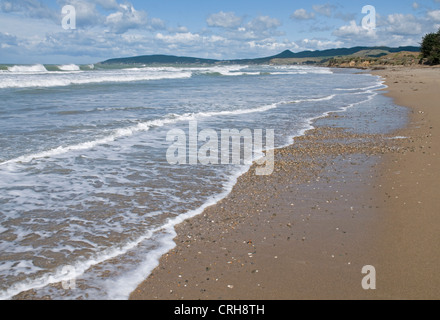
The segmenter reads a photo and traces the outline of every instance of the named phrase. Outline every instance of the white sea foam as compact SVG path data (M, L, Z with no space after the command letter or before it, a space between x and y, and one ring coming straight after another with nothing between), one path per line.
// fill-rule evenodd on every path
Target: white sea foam
M281 103L283 104L295 104L305 102L313 102L328 101L333 99L337 96L334 94L331 95L319 98L313 98L301 99L290 101L285 101Z
M152 67L132 68L109 70L95 70L93 65L89 66L91 70L84 72L78 72L81 70L79 66L74 64L64 65L58 65L59 72L49 72L42 64L30 66L14 66L8 68L9 72L1 72L2 78L0 84L0 88L20 88L51 87L105 83L119 83L151 80L174 79L180 79L189 78L196 74L217 74L225 76L261 75L262 71L256 71L251 69L246 65L217 66L203 67L190 67L186 68L172 67ZM327 68L307 67L291 67L287 68L276 67L278 71L273 72L268 70L268 74L326 74L333 72Z
M71 275L65 273L65 265L57 268L54 272L44 275L35 279L31 279L16 283L6 290L0 292L0 300L7 300L20 293L29 290L42 288L48 285L72 280ZM72 266L75 271L75 276L80 276L91 267L98 264L121 255L135 247L141 242L149 238L153 235L154 230L149 232L135 241L128 243L122 247L118 248L110 248L85 261L78 262Z
M74 64L70 64L66 65L62 65L58 66L58 69L62 71L80 71L80 67Z
M48 71L42 64L39 64L30 66L22 65L17 65L10 67L8 67L8 70L13 73L35 73L48 72Z
M227 196L231 191L239 176L249 170L250 165L242 168L230 177L229 181L224 185L223 192L210 198L201 206L194 210L191 210L174 218L170 219L162 225L146 232L146 233L135 240L129 242L122 246L107 249L84 261L80 261L71 266L75 271L75 278L81 277L87 270L96 265L125 254L137 247L143 242L148 240L159 233L163 233L157 241L157 248L148 252L144 260L140 263L135 271L113 280L109 279L106 284L106 299L127 299L132 291L158 266L160 257L167 252L173 249L176 245L173 240L176 236L175 227L184 221L200 214L208 207L216 203ZM72 280L72 275L66 274L65 269L66 266L60 266L54 272L46 274L37 278L15 283L7 289L0 292L0 300L7 300L22 292L35 289L40 289L49 285Z
M229 180L224 186L223 190L220 194L211 197L201 206L196 209L189 211L174 218L169 219L162 225L147 231L145 234L139 237L135 241L130 241L121 246L110 248L101 252L86 260L76 262L72 266L75 271L75 278L80 278L87 270L96 265L125 254L139 246L143 242L155 237L156 249L149 251L143 260L134 271L116 279L109 279L105 282L106 288L105 299L128 299L130 293L135 289L137 285L147 277L158 264L161 256L175 247L174 239L176 235L175 226L190 218L200 214L208 207L218 202L229 194L239 177L249 169L250 165L238 170ZM64 272L64 266L60 266L55 271L36 278L18 282L14 284L6 290L0 292L0 300L10 299L19 293L33 289L37 290L53 284L72 280L71 276Z
M333 74L333 71L329 68L322 67L308 66L295 65L291 66L273 66L272 68L277 69L275 70L280 70L283 72L271 72L271 74Z
M340 91L365 91L373 89L379 89L385 87L382 82L380 82L372 86L360 88L336 88L333 90Z
M0 234L8 230L8 229L0 225Z
M84 142L79 144L68 146L63 146L33 154L20 156L0 163L0 166L17 163L25 163L39 159L53 157L73 151L79 151L88 150L100 145L111 143L120 138L127 137L132 135L138 132L147 131L154 127L158 127L182 121L189 121L207 117L248 114L251 113L268 111L277 107L276 103L268 105L255 108L226 111L187 113L181 115L171 114L164 118L143 122L131 127L117 129L105 137L91 141Z
M355 106L360 105L372 100L378 93L370 90L365 93L371 93L365 100L363 100L343 106L336 110L328 111L324 112L321 114L304 120L303 126L296 135L290 137L285 141L289 141L281 147L289 146L291 140L297 137L303 136L307 132L311 130L315 129L314 123L318 120L328 117L331 113L338 113L345 112L351 108ZM285 102L288 104L293 103L315 101L321 101L330 100L336 97L336 95L331 95L326 97L320 98L314 98L301 100L297 100L292 102ZM374 87L376 86L371 86Z
M220 194L211 197L201 206L196 209L189 211L174 218L170 219L162 226L154 230L153 233L163 232L163 236L159 239L159 244L158 248L148 253L148 254L135 271L121 277L116 281L109 281L107 287L109 299L128 299L129 296L143 280L145 280L158 265L161 256L173 249L176 245L173 239L176 237L175 227L185 221L203 213L205 209L217 203L226 197L231 192L239 177L249 170L251 165L247 165L236 171L224 185L223 190Z
M331 95L326 97L297 100L290 102L283 101L281 102L262 106L255 108L232 110L206 112L178 114L171 114L164 118L143 122L131 127L117 129L107 136L103 138L85 142L79 144L68 146L63 146L33 154L20 156L0 163L0 166L17 163L25 163L39 159L53 157L73 151L79 151L88 150L100 145L111 143L120 138L127 137L132 135L138 132L147 131L154 127L161 127L166 125L183 121L190 121L208 117L236 115L240 115L267 111L278 107L278 105L296 103L316 101L327 101L332 99L337 95Z
M313 67L301 66L266 66L265 70L258 71L254 71L247 65L234 65L230 66L216 66L205 68L201 68L195 69L202 73L210 73L219 74L225 76L231 76L254 75L260 75L266 73L272 75L278 75L311 74L332 74L333 72L328 68ZM280 71L273 71L274 69Z
M0 88L19 88L48 87L53 87L75 85L80 85L104 83L108 82L118 83L153 80L174 79L179 79L190 78L193 74L190 72L131 72L117 70L119 71L92 71L79 73L75 72L66 74L53 72L43 75L45 76L33 75L25 76L21 77L7 76L4 75L0 84Z
M301 75L310 74L330 74L334 73L330 70L322 70L318 69L314 70L313 69L311 70L299 70L295 71L277 72L270 72L271 75L288 75L303 74Z
M206 67L198 68L200 67L192 68L191 69L192 71L196 73L203 74L217 74L225 76L237 76L246 74L246 72L239 72L249 67L246 65L232 65L230 66L214 66Z

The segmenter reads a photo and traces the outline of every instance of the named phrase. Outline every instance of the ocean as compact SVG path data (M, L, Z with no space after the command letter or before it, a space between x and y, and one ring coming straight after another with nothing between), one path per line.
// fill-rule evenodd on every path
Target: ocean
M196 123L199 131L206 130L220 134L224 130L274 131L274 148L290 145L294 138L313 128L314 121L322 119L331 112L355 112L365 125L353 127L341 117L341 126L364 132L387 133L400 127L405 111L379 92L386 87L381 78L350 69L342 70L308 66L260 66L246 65L127 67L60 65L17 65L0 67L0 299L11 299L24 292L37 299L125 299L158 265L160 257L174 247L175 226L223 198L230 192L238 177L251 168L248 162L210 164L170 163L166 157L172 143L167 137L172 130L189 133L191 124Z

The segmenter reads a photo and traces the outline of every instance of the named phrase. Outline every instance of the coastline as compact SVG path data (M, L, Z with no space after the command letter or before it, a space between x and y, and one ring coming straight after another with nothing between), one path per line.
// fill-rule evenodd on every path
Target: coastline
M317 125L304 136L295 139L295 144L276 150L275 173L269 177L255 177L252 169L239 178L231 193L223 200L208 208L200 215L177 226L176 248L162 257L159 266L129 297L136 300L149 299L338 299L417 298L439 298L436 290L439 279L434 270L439 257L435 255L435 246L438 236L434 231L438 225L434 212L435 184L424 200L430 213L412 229L405 224L415 219L411 213L414 207L407 204L405 215L401 216L400 204L388 199L395 185L399 183L391 173L401 170L400 178L405 167L419 165L407 156L425 141L425 123L419 128L413 124L420 124L422 113L413 113L410 126L390 135L359 135L327 124L338 121L338 115L330 114L326 119L326 126ZM378 290L364 290L361 285L362 276L361 270L364 265L374 265L377 270ZM390 97L401 97L398 86L386 70L373 73L386 78ZM430 262L423 272L417 272L418 278L408 282L409 271L417 271L417 265L426 261ZM415 234L426 227L430 230L423 243L414 243ZM411 197L412 187L405 190L401 187L394 199L405 199ZM432 94L430 108L437 102L434 87L428 82L419 86L424 88L429 87ZM407 262L415 250L419 255L418 259ZM426 295L423 287L432 283L432 290ZM390 139L396 136L405 136L413 139ZM405 105L406 100L396 100L397 105ZM427 94L418 88L415 95ZM411 267L399 269L404 262ZM419 284L413 295L414 283ZM407 107L419 107L411 102ZM401 237L406 232L410 232L409 237ZM414 102L425 100L416 97ZM419 250L424 245L427 249Z

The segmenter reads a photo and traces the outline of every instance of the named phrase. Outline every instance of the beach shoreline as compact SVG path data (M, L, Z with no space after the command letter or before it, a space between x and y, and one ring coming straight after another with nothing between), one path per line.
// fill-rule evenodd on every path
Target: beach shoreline
M345 130L317 125L304 136L295 139L295 144L276 151L276 168L273 176L261 178L252 175L252 169L241 177L227 197L198 216L184 222L177 227L176 248L162 257L159 266L129 297L134 300L217 299L346 299L439 298L436 289L425 292L423 285L439 283L434 271L435 263L417 279L407 282L409 269L416 273L417 264L434 254L436 234L432 231L426 241L431 245L419 259L406 264L413 267L397 272L408 258L406 250L395 250L402 233L402 223L396 225L395 220L412 219L410 215L401 218L399 206L387 198L394 189L394 176L386 173L395 171L396 159L406 159L416 145L425 142L423 138L425 128L414 128L414 123L419 123L417 116L423 114L414 112L419 106L399 97L402 93L393 76L400 77L402 72L412 75L413 85L429 89L430 109L436 98L435 83L439 78L439 69L423 68L396 68L372 72L386 79L388 95L395 99L396 103L411 108L413 116L408 127L388 136L358 136ZM361 284L363 278L362 269L366 264L376 267L378 289L365 291ZM421 88L409 93L427 95ZM332 114L328 118L337 122L338 115ZM410 137L414 139L392 139L394 136ZM412 236L404 243L413 249L411 242ZM431 229L438 225L436 220L431 222ZM415 97L415 102L425 100ZM438 254L431 259L438 261ZM410 195L400 194L403 199Z

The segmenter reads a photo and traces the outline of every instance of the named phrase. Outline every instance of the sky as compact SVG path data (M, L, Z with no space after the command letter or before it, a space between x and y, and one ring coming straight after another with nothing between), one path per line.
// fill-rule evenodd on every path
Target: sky
M287 49L295 52L357 46L397 46L419 45L423 36L440 28L440 0L399 1L353 0L328 1L244 0L77 0L0 0L0 63L8 64L41 63L45 64L74 63L79 64L94 63L112 58L154 54L167 54L205 58L225 59L254 58L275 55ZM67 5L75 7L75 29L65 29L66 23L72 27L66 10L63 15L62 8ZM367 27L361 23L372 11L361 13L365 5L374 6L376 22L374 29L371 18Z

